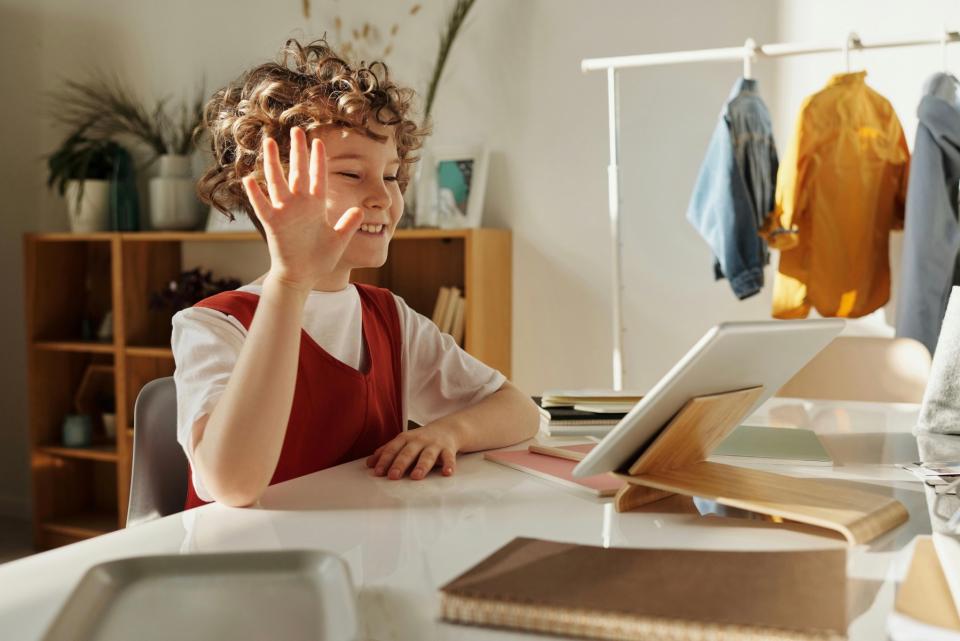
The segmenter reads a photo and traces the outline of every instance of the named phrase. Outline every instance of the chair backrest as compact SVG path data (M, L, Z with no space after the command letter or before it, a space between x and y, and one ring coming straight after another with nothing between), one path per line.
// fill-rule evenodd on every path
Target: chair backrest
M925 346L915 340L906 338L863 337L840 336L825 348L778 391L776 396L838 400L921 403L931 368L931 357Z
M132 473L126 527L182 511L185 502L188 479L188 461L176 438L177 421L176 390L172 376L151 381L141 389L136 401L134 411L134 432Z

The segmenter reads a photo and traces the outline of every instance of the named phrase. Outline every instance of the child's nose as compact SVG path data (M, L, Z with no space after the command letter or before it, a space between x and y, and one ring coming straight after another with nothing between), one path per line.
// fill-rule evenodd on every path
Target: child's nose
M382 181L379 185L375 185L371 187L366 195L364 202L365 207L372 209L389 209L392 203L392 199L386 185Z

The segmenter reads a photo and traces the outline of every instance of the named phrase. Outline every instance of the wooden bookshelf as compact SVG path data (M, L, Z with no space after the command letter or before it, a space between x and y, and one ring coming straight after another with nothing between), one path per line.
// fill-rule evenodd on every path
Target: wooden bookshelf
M84 234L28 234L24 236L25 285L28 362L29 435L34 515L34 546L43 550L122 528L128 499L133 435L133 407L139 392L148 381L173 374L174 363L170 345L171 312L150 310L149 297L190 266L182 264L182 246L187 242L262 243L256 232L232 233L177 232L106 233ZM390 288L416 310L430 317L440 286L457 286L466 299L464 348L473 355L510 376L511 356L512 239L507 230L417 230L398 230L383 268L355 271L354 280ZM63 447L60 431L65 414L76 413L78 388L92 370L112 377L117 439L107 440L101 420L94 418L94 444L83 448ZM113 312L113 342L101 342L93 338L106 311Z

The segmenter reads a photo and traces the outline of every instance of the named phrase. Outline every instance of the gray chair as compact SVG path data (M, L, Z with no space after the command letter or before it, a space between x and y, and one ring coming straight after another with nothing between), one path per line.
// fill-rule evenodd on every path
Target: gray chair
M185 454L176 439L177 420L176 389L172 376L151 381L141 389L136 401L134 411L134 434L131 482L126 527L135 525L182 511L185 502L188 479L188 464Z

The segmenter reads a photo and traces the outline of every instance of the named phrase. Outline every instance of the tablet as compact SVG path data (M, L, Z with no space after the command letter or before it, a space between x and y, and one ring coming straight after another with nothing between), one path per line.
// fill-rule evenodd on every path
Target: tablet
M629 467L660 431L691 398L760 386L764 387L763 392L745 417L751 414L778 390L799 370L840 333L846 322L841 319L819 319L813 320L743 322L723 323L711 329L592 450L573 470L574 477L584 477Z

